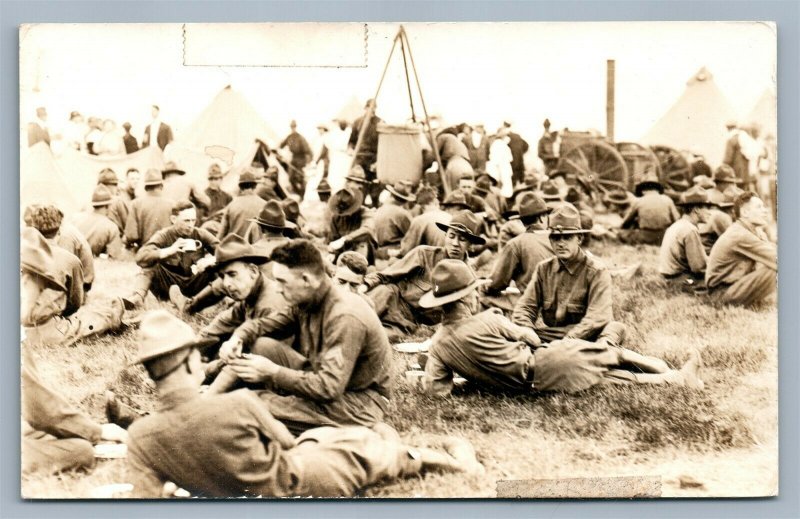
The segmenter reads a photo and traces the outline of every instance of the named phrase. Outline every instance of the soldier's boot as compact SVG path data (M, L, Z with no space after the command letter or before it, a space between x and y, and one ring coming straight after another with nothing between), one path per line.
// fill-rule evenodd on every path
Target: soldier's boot
M225 298L225 294L215 289L213 284L204 288L194 296L190 298L186 298L185 304L182 311L188 314L193 314L199 312L220 302ZM170 289L170 296L172 296L172 289Z

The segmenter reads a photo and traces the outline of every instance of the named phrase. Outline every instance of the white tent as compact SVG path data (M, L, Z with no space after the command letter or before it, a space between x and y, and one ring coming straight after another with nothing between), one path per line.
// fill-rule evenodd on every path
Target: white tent
M257 138L273 148L277 143L277 135L244 96L229 85L220 91L192 124L177 136L175 141L165 149L165 159L174 161L200 186L205 185L208 167L214 162L219 163L224 170L230 170L229 177L237 177L242 168L250 164L258 147ZM231 183L231 179L226 178L224 185Z
M57 163L48 145L42 141L24 150L21 158L20 179L20 210L22 215L27 206L33 204L52 204L59 208L63 213L68 214L78 211L82 205L86 205L91 199L91 193L85 203L70 189L69 184Z
M735 119L736 113L714 81L711 73L704 66L688 81L685 91L672 107L655 124L641 140L642 143L650 145L665 145L681 150L696 150L704 155L706 161L713 167L719 165L724 154L726 138L726 122Z
M766 89L749 114L742 122L745 124L755 124L759 126L762 136L766 138L770 136L777 137L777 97L775 93L772 89Z

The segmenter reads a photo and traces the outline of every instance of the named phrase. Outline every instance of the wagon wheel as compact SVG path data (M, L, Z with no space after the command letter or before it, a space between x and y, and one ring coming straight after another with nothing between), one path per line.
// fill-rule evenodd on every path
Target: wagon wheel
M558 169L566 172L567 182L573 184L579 183L590 193L596 201L600 201L607 205L609 198L618 198L627 196L628 171L622 156L612 145L600 140L592 140L579 144L562 155L558 164Z
M661 179L661 169L659 159L653 151L649 147L633 142L616 142L615 146L626 161L628 168L628 190L633 191L636 184L640 181L642 177L648 174L654 174Z
M674 198L680 193L689 188L692 184L691 164L679 151L667 146L658 145L651 148L659 160L661 172L660 179L665 188L665 192Z

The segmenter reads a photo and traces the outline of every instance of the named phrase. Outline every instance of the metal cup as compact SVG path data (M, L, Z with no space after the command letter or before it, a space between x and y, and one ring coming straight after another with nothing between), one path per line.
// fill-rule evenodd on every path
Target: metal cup
M194 239L190 239L186 238L187 239L183 239L181 248L185 252L192 252L202 248L203 246L202 242L198 240Z

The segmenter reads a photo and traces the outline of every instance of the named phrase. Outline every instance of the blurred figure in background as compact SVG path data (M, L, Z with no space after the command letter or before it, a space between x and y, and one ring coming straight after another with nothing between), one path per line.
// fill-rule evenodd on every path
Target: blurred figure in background
M129 122L125 122L122 126L124 130L123 140L127 154L134 153L139 150L139 146L138 142L134 136L130 132L131 128L131 124Z
M146 127L141 147L144 148L150 146L154 140L163 151L169 143L173 141L173 135L171 127L160 120L160 107L157 105L152 105L151 109L152 123Z
M70 114L70 118L64 129L62 136L63 140L67 147L80 151L85 150L86 146L85 137L88 132L88 127L84 122L83 116L78 111L72 111Z
M95 154L103 156L117 156L126 154L126 148L121 134L114 121L110 119L106 119L103 123L103 132L101 136L94 146L94 150Z
M45 142L49 147L50 143L50 137L47 122L47 110L43 107L36 108L36 119L29 123L27 132L28 138L28 146L30 147L40 142Z

